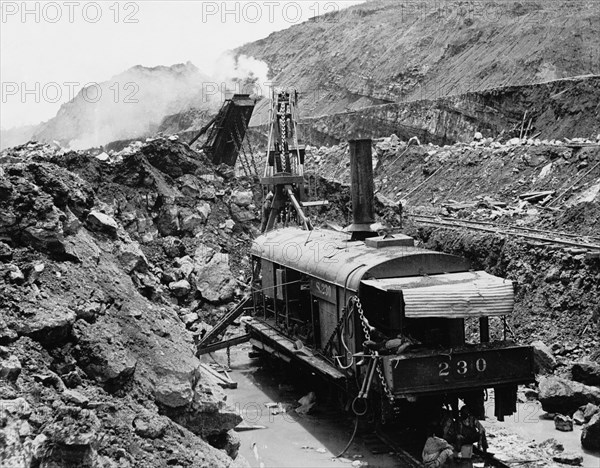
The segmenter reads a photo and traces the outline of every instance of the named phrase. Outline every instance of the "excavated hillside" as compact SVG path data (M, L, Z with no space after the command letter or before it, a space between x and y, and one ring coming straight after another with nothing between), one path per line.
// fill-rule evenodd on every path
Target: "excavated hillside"
M264 60L269 64L271 76L281 85L293 86L303 93L301 104L304 116L317 116L374 104L424 99L431 99L506 86L530 84L599 72L597 31L600 25L600 12L595 1L545 2L541 1L463 2L443 2L433 1L411 2L374 0L272 34L266 38L239 48L237 52Z
M517 136L523 119L531 135L542 134L542 138L591 137L600 124L598 82L600 71L599 42L600 12L595 1L451 2L374 0L294 26L239 48L236 52L264 60L269 64L271 76L278 85L293 87L299 91L301 116L314 141L323 142L361 136L377 137L392 132L407 138L416 134L423 140L439 144L468 140L476 131L495 136L504 130L509 137ZM252 125L260 125L267 121L267 102L257 107Z
M203 321L219 315L241 294L239 284L246 280L248 243L256 231L257 216L252 181L236 178L229 167L216 167L175 138L133 143L118 153L107 154L96 151L67 151L47 145L32 143L0 152L0 400L0 417L3 429L0 457L2 466L89 466L110 467L143 466L234 466L239 442L231 429L242 420L228 405L214 378L200 367L195 354L195 341L210 326Z

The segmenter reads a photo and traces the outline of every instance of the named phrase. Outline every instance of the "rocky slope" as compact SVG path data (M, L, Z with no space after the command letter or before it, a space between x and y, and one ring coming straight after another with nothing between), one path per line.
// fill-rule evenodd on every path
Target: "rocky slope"
M0 407L4 437L0 446L2 466L232 466L237 452L236 437L230 431L241 419L227 404L223 394L194 356L194 338L209 326L200 319L220 313L239 292L235 278L247 260L240 246L250 241L256 212L248 180L234 179L232 171L212 167L204 158L177 141L162 139L132 145L117 155L67 151L34 143L6 151L0 155L0 299L3 308L0 323Z
M598 83L599 68L597 31L600 26L600 14L594 3L583 1L561 2L400 2L388 0L375 0L281 31L237 49L238 53L254 56L269 63L272 77L278 85L294 87L300 91L300 111L307 143L319 145L356 137L375 137L393 132L405 139L417 136L424 142L441 144L469 140L476 131L495 136L503 132L507 138L518 136L522 125L543 138L576 137L592 138L600 126ZM260 126L267 120L267 102L258 104L251 125Z
M600 23L600 13L592 1L545 2L539 1L511 2L400 2L389 0L374 0L272 34L266 38L239 48L237 52L261 59L269 64L271 76L281 85L296 87L301 93L301 108L304 117L313 117L377 104L437 98L502 87L536 83L599 72L597 31Z

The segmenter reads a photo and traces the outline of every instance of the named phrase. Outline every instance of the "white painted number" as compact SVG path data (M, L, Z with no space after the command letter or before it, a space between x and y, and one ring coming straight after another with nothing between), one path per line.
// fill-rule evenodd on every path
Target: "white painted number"
M456 362L456 366L455 370L457 374L462 375L466 375L469 369L469 364L466 360L461 360ZM439 376L445 377L450 375L450 362L440 362L438 366L439 368ZM487 363L484 358L480 358L475 361L475 370L480 373L484 372L487 367Z

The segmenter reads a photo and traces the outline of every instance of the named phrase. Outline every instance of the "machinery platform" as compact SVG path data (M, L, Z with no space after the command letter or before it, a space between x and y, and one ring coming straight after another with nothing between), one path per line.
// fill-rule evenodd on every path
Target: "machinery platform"
M297 349L295 342L276 329L266 320L252 318L245 320L246 329L250 337L250 341L253 346L288 362L293 362L307 367L312 371L319 373L320 375L337 384L343 384L347 376L324 359L316 355L311 349L304 347Z

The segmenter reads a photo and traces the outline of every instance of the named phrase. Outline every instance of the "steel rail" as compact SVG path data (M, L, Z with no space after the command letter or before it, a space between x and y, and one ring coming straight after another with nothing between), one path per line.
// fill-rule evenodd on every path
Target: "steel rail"
M423 468L424 464L410 453L405 450L398 442L394 441L392 437L380 428L376 428L375 434L380 441L386 445L400 458L402 468ZM511 468L510 465L495 457L492 453L484 452L476 447L474 447L474 453L484 461L486 467L492 466L496 468Z
M461 222L478 224L491 226L499 228L505 228L550 234L563 237L567 237L581 239L591 239L600 240L600 237L596 236L575 234L573 233L568 233L560 231L556 231L545 229L538 229L529 227L513 225L513 224L502 225L487 221L479 220L456 220ZM408 214L409 217L419 217L431 219L440 219L448 221L455 221L454 218L436 216L432 215L416 214Z
M512 235L542 242L551 243L591 250L600 250L600 245L581 242L577 242L570 240L531 234L519 232L519 228L514 226L506 227L499 226L487 227L476 221L440 219L438 218L420 215L408 215L413 219L420 223L443 227L456 228L464 228L497 234L501 234ZM553 234L549 230L548 234Z
M401 460L401 466L404 468L423 468L424 464L419 460L417 459L411 454L405 450L387 434L379 428L375 429L375 434L379 440L389 447Z

